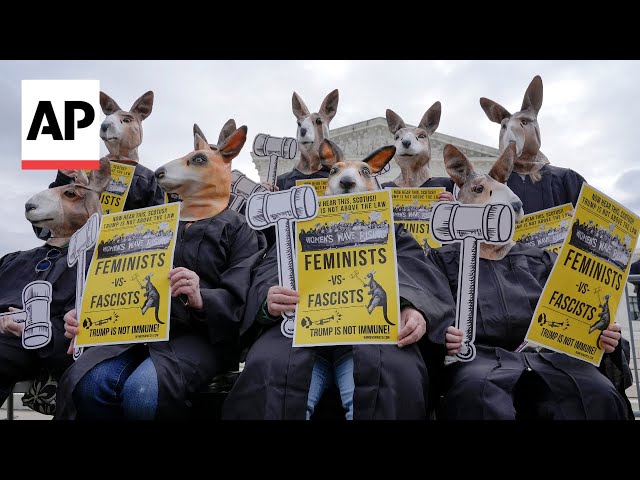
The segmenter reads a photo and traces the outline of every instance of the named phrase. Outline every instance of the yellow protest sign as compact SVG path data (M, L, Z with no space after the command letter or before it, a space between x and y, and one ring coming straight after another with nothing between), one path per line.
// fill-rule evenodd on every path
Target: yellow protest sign
M319 197L324 196L328 183L328 179L324 179L319 179L296 180L296 186L309 185L313 187Z
M393 226L390 191L385 190L359 194L319 197L318 214L315 219L296 223L296 282L300 296L295 318L294 346L306 346L350 344L397 343L399 316L399 307L395 244L395 232Z
M516 224L516 228L513 240L522 243L551 251L558 254L566 238L574 213L574 207L570 202L559 206L525 215L521 221Z
M76 341L76 346L162 341L169 339L170 291L168 273L172 267L180 204L171 203L166 205L150 207L103 216L100 231L86 281L79 318L79 331Z
M394 188L390 189L392 193L393 211L394 222L403 224L405 229L410 233L423 248L424 252L428 252L429 248L437 248L443 245L430 235L429 224L432 209L434 204L438 202L438 195L446 189L443 187L436 188Z
M135 166L122 164L112 161L111 164L111 180L105 191L101 195L100 199L102 206L103 214L110 214L122 212L128 195L135 168Z
M601 333L613 322L623 293L640 227L640 217L586 183L582 187L573 219L567 236L537 305L532 321L526 336L526 341L581 359L598 366L605 351L598 345Z

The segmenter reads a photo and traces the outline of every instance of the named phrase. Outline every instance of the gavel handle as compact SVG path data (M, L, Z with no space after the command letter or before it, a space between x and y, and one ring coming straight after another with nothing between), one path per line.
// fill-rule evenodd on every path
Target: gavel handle
M295 290L295 278L294 274L295 262L295 246L293 234L293 220L281 219L277 221L276 238L278 253L278 267L279 285ZM281 324L281 331L283 335L293 339L295 312L291 311L282 313L284 319Z
M476 238L469 236L464 238L461 244L458 289L456 323L456 327L464 332L464 339L459 353L454 356L459 360L465 362L475 359L476 351L474 343L475 337L475 319L477 295L478 271L478 242Z
M76 313L78 321L80 321L82 298L85 280L85 272L86 252L83 248L77 260L77 270L76 293ZM75 346L76 338L75 336L72 340L73 346L73 356L74 362L82 355L84 348Z
M266 180L274 186L276 185L277 173L277 169L279 157L274 154L270 155L269 164Z
M27 318L27 312L23 310L20 310L20 311L1 313L0 312L0 316L11 317L14 322L18 323L22 323L26 322Z

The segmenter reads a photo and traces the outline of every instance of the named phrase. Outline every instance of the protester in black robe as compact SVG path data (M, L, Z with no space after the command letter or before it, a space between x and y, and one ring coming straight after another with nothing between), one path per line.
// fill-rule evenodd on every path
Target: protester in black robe
M116 163L122 163L128 165L135 165L135 169L131 181L128 194L122 211L126 211L158 205L165 204L165 194L158 184L152 170L139 163L120 158ZM73 183L74 178L60 171L58 171L55 181L50 184L48 188L52 188ZM51 232L46 228L41 228L33 226L34 231L39 238L45 240L49 238Z
M470 362L457 362L444 367L443 396L438 418L449 419L514 419L519 418L586 419L624 419L634 417L624 390L631 385L630 371L626 360L629 356L628 342L622 341L613 353L604 355L600 370L591 364L564 354L549 351L524 353L513 352L524 340L538 301L557 255L541 249L516 243L502 260L479 259L475 347L477 356ZM430 250L428 258L448 279L452 300L457 296L460 248L457 243ZM614 380L615 386L604 373Z
M37 376L41 369L46 369L57 380L73 362L72 356L66 354L70 341L64 337L64 324L63 317L66 312L75 307L77 264L72 267L68 267L67 260L68 246L58 247L46 244L29 250L10 253L0 258L0 317L12 307L20 310L24 309L22 294L23 288L32 281L41 280L52 284L52 301L50 305L51 339L47 345L37 349L25 349L22 345L22 337L9 332L0 333L0 405L6 400L16 382L31 379ZM86 265L89 265L91 255L88 251ZM39 263L41 272L35 271ZM45 259L52 259L48 263Z
M63 315L75 306L77 269L77 263L72 267L68 266L69 241L73 234L95 213L101 212L99 197L110 180L110 163L104 156L100 161L100 168L91 172L69 187L49 188L31 197L25 204L25 216L32 224L36 223L45 226L52 231L52 237L44 245L29 250L10 253L0 258L0 333L0 368L0 405L4 402L17 381L31 380L43 371L49 380L46 392L40 391L34 404L40 404L44 397L49 408L55 408L55 384L69 365L73 362L72 357L66 354L70 341L65 337ZM34 349L25 349L22 344L23 330L27 323L18 323L3 313L11 313L11 309L24 310L22 292L27 285L35 280L50 282L52 299L49 309L51 326L49 343ZM88 268L93 251L87 251L85 264Z
M537 171L542 176L539 181L533 183L531 175L521 175L515 172L510 175L507 184L510 188L522 201L524 213L528 214L568 203L572 203L575 207L583 184L585 180L581 175L570 169L547 164Z
M223 409L223 419L305 419L309 389L317 347L292 348L292 339L284 337L279 329L282 318L272 319L264 307L269 288L278 284L277 250L274 245L254 271L241 333L245 339L258 337L249 350L244 369L226 400ZM353 400L354 419L425 419L427 412L428 373L417 343L401 348L395 345L353 345L355 391ZM455 314L455 303L450 297L445 278L425 260L423 251L413 237L400 226L396 226L399 291L402 306L411 305L422 313L427 322L427 333L421 341L444 346L444 334Z
M262 255L265 246L263 237L247 225L245 219L236 212L227 209L213 217L191 222L180 222L174 257L174 267L184 267L199 275L200 291L204 305L200 310L193 309L177 298L171 301L170 338L165 342L153 342L146 344L101 346L88 348L61 379L58 390L58 405L56 419L74 419L77 414L73 396L74 388L86 373L103 360L113 358L132 348L142 350L141 355L150 357L157 373L158 385L158 401L156 419L183 418L189 415L190 396L204 387L216 374L237 366L238 359L237 336L250 283L251 270L254 264Z

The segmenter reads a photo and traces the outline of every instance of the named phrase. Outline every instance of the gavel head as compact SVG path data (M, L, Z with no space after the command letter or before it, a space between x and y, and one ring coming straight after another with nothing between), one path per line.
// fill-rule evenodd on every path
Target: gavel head
M513 164L515 157L515 144L511 144L501 153L488 174L476 173L472 165L466 156L452 144L446 144L443 153L445 168L452 179L460 189L458 196L458 201L464 204L483 205L493 203L501 203L511 205L515 214L515 222L520 221L524 215L521 201L506 184L513 169Z
M246 218L248 223L253 229L260 230L275 224L280 220L304 220L313 218L317 213L317 195L314 188L308 185L304 185L291 188L292 189L276 192L255 193L249 198L246 209Z
M470 237L483 242L498 244L510 241L514 232L514 219L512 211L509 205L503 204L471 205L463 205L455 203L442 202L437 204L433 210L431 221L433 237L440 242L448 242L465 239Z
M29 199L25 205L25 216L35 227L50 228L53 237L71 237L79 228L83 227L89 218L95 213L101 214L102 210L100 202L100 195L107 187L111 179L110 159L105 156L100 161L100 166L98 170L90 171L87 176L83 172L79 172L75 179L74 183L44 190Z
M297 153L298 148L296 139L288 137L281 138L272 136L261 133L254 138L253 149L254 154L260 157L268 157L272 155L287 159L294 159Z
M23 344L25 348L39 348L49 343L51 339L50 306L52 295L52 288L50 283L46 281L36 281L29 284L23 291L23 305L27 315L23 337Z
M232 170L231 175L231 192L244 198L249 198L253 193L260 192L267 192L268 190L260 184L253 181L241 172L237 170Z

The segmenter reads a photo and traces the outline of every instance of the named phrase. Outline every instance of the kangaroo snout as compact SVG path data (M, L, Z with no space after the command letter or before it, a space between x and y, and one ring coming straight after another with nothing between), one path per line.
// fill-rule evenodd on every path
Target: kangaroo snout
M404 139L402 140L402 144L405 148L409 148L411 145L411 140L409 139Z
M108 122L103 122L100 128L102 132L106 132L110 126L111 124Z
M25 204L25 212L27 213L33 210L37 209L37 204L28 202L28 203Z
M345 177L341 179L340 180L340 186L347 191L352 189L356 184L355 180L351 177Z
M305 128L301 128L300 131L300 136L303 137L306 135L307 131L307 129Z
M157 169L154 174L156 179L159 179L157 180L164 178L166 174L166 169L163 167L161 167Z

